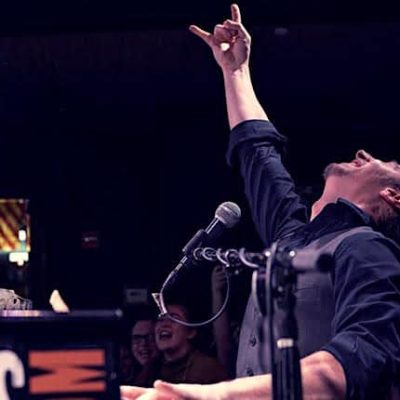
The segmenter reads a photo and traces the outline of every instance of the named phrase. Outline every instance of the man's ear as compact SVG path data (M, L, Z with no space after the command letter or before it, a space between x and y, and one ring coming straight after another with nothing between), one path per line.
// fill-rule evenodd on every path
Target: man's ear
M388 187L380 191L380 196L390 205L400 212L400 190L392 188L393 187Z

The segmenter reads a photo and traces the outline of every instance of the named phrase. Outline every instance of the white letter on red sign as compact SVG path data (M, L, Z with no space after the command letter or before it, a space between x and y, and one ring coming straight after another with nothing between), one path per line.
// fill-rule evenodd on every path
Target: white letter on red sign
M11 384L13 388L20 388L24 387L25 383L25 377L24 368L23 364L18 355L13 352L9 350L1 350L0 353L0 399L5 400L10 400L6 385L6 375L8 371L11 375Z

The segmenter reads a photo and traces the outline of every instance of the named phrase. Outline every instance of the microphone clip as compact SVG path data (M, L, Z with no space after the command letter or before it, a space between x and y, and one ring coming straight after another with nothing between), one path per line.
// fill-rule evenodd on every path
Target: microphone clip
M208 236L207 232L203 229L199 229L196 233L191 239L185 246L182 250L183 254L188 257L191 257L194 250L198 247L202 246L202 245L206 240Z

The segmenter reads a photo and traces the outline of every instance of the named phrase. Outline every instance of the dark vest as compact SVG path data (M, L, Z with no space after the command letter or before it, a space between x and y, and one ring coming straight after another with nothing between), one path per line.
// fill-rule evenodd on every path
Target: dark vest
M334 304L332 274L314 272L299 275L296 293L296 308L295 313L297 318L299 335L298 346L301 358L318 350L331 339L331 324L334 313ZM245 313L241 329L236 370L238 377L264 374L270 372L268 340L268 331L264 327L266 323L258 310L252 296L250 296ZM316 251L322 254L329 254L334 255L335 250L346 237L359 233L373 232L380 236L382 235L366 226L336 232L320 237L303 248ZM261 328L264 336L263 345L260 344L259 328Z

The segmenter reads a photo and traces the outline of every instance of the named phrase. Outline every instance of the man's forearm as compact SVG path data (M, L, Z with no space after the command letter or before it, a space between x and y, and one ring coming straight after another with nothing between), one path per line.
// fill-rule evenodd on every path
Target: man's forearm
M301 360L303 395L303 399L316 399L320 400L325 399L344 399L346 391L346 382L344 373L342 368L338 361L329 353L324 351L320 351ZM272 399L272 381L271 374L251 377L239 378L229 382L223 382L218 384L222 390L216 391L224 394L220 399L225 400L233 399L240 400L266 400ZM222 389L225 385L225 390Z
M240 69L233 71L223 70L224 82L229 124L231 129L243 121L254 119L269 120L264 110L258 100L254 91L248 66L244 65Z

